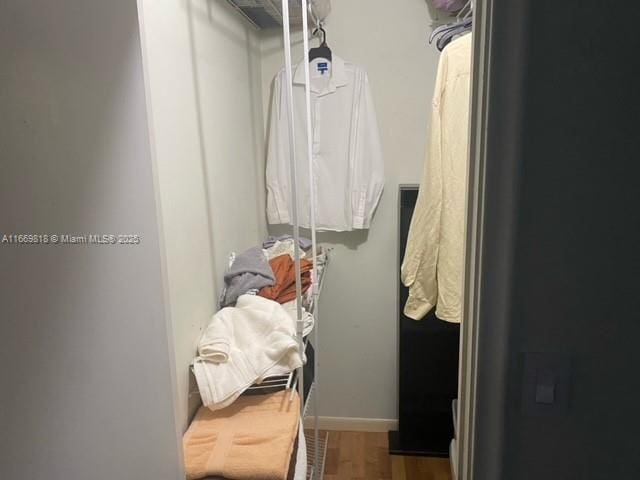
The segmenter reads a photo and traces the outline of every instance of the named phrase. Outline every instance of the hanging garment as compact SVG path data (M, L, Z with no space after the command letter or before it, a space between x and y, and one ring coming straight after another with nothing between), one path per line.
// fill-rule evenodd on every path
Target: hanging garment
M310 195L314 195L316 202L316 225L319 230L344 231L368 228L382 192L384 182L383 161L375 112L366 72L360 67L333 55L333 62L318 58L310 63L311 77L310 81L313 142L313 170L316 184L310 189L308 166L304 77L304 63L299 63L295 69L293 84L295 120L295 140L300 226L310 228L309 211ZM286 92L286 74L283 68L274 78L266 174L267 192L267 215L270 224L292 223L288 103Z
M275 277L269 263L266 255L260 247L254 247L236 256L224 275L225 286L221 296L220 303L222 307L233 305L239 296L244 294L252 290L258 290L266 286L274 285L275 281Z
M296 299L296 287L295 264L289 253L273 258L269 262L276 278L275 285L262 288L258 293L258 295L278 302L283 304ZM302 293L306 292L311 285L311 271L313 267L313 263L305 259L300 259Z
M468 158L471 51L472 39L470 34L457 39L446 47L440 58L433 101L426 162L417 202L411 223L407 245L401 271L402 283L409 288L409 297L405 305L404 312L406 316L418 320L422 318L436 305L436 317L449 322L461 322L463 283L463 266Z
M256 295L241 295L238 300L235 307L227 307L217 312L203 333L198 346L199 355L194 361L194 371L203 404L212 410L221 409L231 404L251 385L274 373L289 372L302 366L303 362L299 349L296 334L295 322L279 303Z
M238 480L286 480L296 439L300 428L300 400L297 393L284 390L272 394L244 396L227 409L214 412L201 406L183 438L183 447L187 480L193 480L214 477L221 477Z

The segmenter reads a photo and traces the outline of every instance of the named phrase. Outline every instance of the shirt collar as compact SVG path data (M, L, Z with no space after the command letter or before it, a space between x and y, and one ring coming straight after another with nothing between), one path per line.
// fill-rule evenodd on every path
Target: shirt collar
M326 88L321 91L316 90L312 81L310 87L313 92L321 95L334 92L339 87L345 86L349 83L345 67L344 61L339 57L332 53L331 70L331 76ZM293 78L293 84L304 85L305 81L304 62L304 58L296 66Z

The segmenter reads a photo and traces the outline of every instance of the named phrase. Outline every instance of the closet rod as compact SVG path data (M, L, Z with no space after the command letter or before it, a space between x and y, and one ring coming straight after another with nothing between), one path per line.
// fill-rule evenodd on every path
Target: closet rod
M257 24L240 8L238 4L231 0L226 0L229 5L237 12L247 21L248 21L253 28L258 31L262 28Z
M315 309L314 342L316 347L314 358L314 382L316 386L314 401L314 443L315 447L314 458L316 463L320 453L318 449L319 441L318 398L319 398L317 385L319 376L318 365L319 348L318 343L318 331L319 325L318 316L317 299L319 291L319 285L317 255L316 216L316 197L313 155L313 137L311 115L311 102L309 56L309 39L307 11L312 11L311 5L307 5L307 0L302 0L303 30L303 59L305 82L306 131L308 170L310 218L313 263L312 268L312 283L311 302ZM316 17L316 32L321 29L321 21Z

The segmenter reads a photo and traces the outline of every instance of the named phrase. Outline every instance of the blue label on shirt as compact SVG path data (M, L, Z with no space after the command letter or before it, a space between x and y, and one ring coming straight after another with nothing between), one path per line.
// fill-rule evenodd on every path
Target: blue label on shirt
M317 68L320 73L323 74L329 69L328 62L321 62L317 64Z

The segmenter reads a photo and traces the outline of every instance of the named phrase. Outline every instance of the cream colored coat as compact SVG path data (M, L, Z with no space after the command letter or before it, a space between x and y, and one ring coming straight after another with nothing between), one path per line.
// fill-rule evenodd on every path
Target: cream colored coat
M449 322L460 322L462 313L465 227L468 160L471 52L472 38L469 34L454 41L444 49L440 59L433 101L425 167L417 202L410 228L407 247L401 270L402 281L409 289L409 297L404 309L405 315L416 320L421 319L436 305L436 317Z

